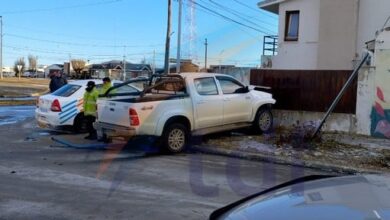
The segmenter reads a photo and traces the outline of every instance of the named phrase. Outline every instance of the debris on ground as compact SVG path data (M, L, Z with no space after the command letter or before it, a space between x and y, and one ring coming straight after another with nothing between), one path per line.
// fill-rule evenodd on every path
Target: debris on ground
M241 133L234 132L213 138L206 139L205 146L211 146L214 148L224 149L230 151L236 151L241 153L258 154L263 156L275 157L281 160L300 162L307 164L315 163L319 164L336 166L348 168L356 170L390 171L390 140L381 139L377 139L370 137L353 135L341 133L329 133L321 134L318 138L311 140L310 135L316 125L313 123L306 123L301 125L297 125L293 130L278 131L277 133L258 135L244 135ZM370 145L360 144L362 143L371 143Z

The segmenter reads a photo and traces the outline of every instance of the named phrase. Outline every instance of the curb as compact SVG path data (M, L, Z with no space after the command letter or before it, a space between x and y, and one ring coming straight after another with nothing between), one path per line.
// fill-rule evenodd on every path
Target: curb
M328 171L347 174L357 174L361 173L370 174L375 174L379 173L378 171L366 169L362 169L351 167L341 166L332 164L320 163L312 161L295 161L291 159L282 158L271 155L264 154L258 153L253 153L241 151L233 150L228 150L214 147L206 146L191 146L190 150L191 149L203 153L215 155L226 156L236 158L251 160L255 161L259 161L277 164L284 165L288 165L300 167L310 168L319 170Z

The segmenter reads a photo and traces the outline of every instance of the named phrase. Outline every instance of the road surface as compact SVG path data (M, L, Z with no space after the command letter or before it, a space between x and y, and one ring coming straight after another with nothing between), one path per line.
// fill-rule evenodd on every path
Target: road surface
M268 187L305 175L327 173L320 171L258 162L189 152L177 155L167 155L134 151L132 144L125 149L109 150L84 150L55 146L50 137L60 137L76 142L89 144L83 140L83 135L64 134L47 131L37 128L33 118L18 117L14 116L14 124L8 123L0 127L0 219L190 219L206 219L213 210ZM29 107L14 108L29 116L33 110ZM0 114L8 111L0 108Z

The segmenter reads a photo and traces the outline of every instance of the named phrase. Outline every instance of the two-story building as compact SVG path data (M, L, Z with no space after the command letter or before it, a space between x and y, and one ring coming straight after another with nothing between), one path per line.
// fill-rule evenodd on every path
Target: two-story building
M385 46L390 39L383 40L384 36L390 36L386 27L390 27L390 0L263 0L257 4L260 9L279 15L276 55L266 57L266 70L262 70L262 82L278 82L282 86L281 91L286 91L285 94L298 94L300 97L283 97L287 103L292 100L305 104L309 102L308 108L301 111L316 110L312 112L306 112L301 115L316 115L309 118L316 120L330 105L335 96L352 71L360 61L367 50L374 53L370 63L360 71L358 80L353 85L348 94L343 99L338 113L347 113L345 114L334 114L328 125L328 130L337 130L377 136L376 129L378 121L389 123L389 136L390 134L390 118L387 107L390 100L386 100L382 97L390 97L390 90L383 87L383 82L387 80L385 71L377 72L385 69L383 65L390 61L390 52L388 57L383 56L387 53L376 54L378 50L387 50ZM379 111L382 118L374 118L373 113ZM323 90L315 92L316 86ZM378 110L378 105L385 108ZM276 79L271 77L280 77Z

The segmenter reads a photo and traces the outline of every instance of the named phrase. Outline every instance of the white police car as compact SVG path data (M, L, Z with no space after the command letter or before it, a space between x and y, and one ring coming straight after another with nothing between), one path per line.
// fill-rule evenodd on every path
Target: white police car
M78 80L76 81L71 81L53 93L40 96L37 101L37 107L35 112L35 116L39 126L43 128L56 128L64 126L73 126L74 132L82 132L86 130L83 112L83 98L88 81L94 81L98 90L103 84L102 80ZM115 91L126 93L138 92L141 90L135 86L129 85L124 88L121 87L121 91ZM114 86L123 82L114 80L112 82Z

